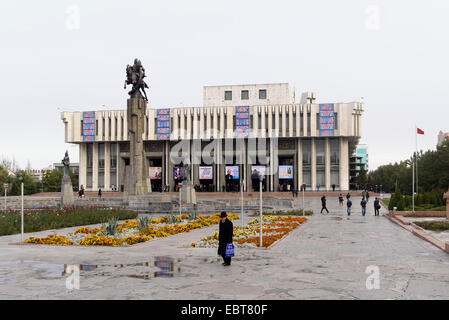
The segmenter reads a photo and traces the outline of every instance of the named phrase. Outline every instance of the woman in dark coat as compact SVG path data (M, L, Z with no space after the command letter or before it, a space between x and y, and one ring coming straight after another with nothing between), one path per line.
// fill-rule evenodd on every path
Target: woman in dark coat
M233 224L229 219L228 221L226 212L221 212L220 216L221 220L219 224L219 238L218 251L218 255L221 255L223 258L223 265L228 267L231 263L231 257L226 258L225 256L226 252L226 245L233 242L232 237L233 239Z

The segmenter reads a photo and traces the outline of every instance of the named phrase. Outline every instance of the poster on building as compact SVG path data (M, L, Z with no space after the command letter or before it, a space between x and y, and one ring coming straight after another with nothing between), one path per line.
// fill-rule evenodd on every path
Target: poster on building
M162 168L160 167L149 167L149 176L151 180L161 180L162 178Z
M266 167L264 166L260 166L254 165L252 166L251 167L251 179L259 179L259 175L261 174L265 175L266 169Z
M293 179L293 166L291 165L279 165L278 170L278 178L281 179Z
M173 170L173 174L174 180L183 180L185 175L184 168L185 167L174 167Z
M83 112L83 123L82 132L83 142L94 142L96 133L95 130L96 130L95 125L95 111L89 111L87 112Z
M170 138L170 109L158 109L157 112L156 126L156 130L157 140L169 140Z
M235 126L236 138L247 138L249 134L249 129L250 125L249 123L250 119L249 110L249 106L237 106L235 112Z
M319 107L319 124L320 136L325 137L330 136L334 136L334 125L335 121L334 116L334 104L320 104Z
M226 166L225 169L225 179L227 175L233 177L230 179L239 179L239 166Z
M212 166L200 166L199 169L199 179L202 180L209 180L213 179L213 170Z

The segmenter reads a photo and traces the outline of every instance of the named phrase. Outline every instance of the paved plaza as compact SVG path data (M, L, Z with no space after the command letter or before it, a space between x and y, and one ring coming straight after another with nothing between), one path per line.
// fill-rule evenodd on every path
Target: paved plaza
M367 217L360 216L360 197L353 197L353 214L347 220L346 207L339 207L336 197L328 197L329 214L320 214L320 200L318 196L312 200L315 215L269 249L238 249L230 267L223 267L215 248L190 248L189 244L217 230L217 225L127 247L68 247L33 245L10 245L21 240L19 235L0 237L0 299L225 299L449 299L449 255L431 244L422 240L383 217L388 212L382 207L380 217L375 217L373 211L373 198L368 204ZM66 288L67 274L62 275L66 264L81 264L83 269L80 273L80 288L72 290ZM379 288L368 289L366 283L369 276L366 269L371 270L378 268L380 277ZM172 272L168 276L154 265L154 261L162 258L170 263ZM48 231L32 235L48 235Z

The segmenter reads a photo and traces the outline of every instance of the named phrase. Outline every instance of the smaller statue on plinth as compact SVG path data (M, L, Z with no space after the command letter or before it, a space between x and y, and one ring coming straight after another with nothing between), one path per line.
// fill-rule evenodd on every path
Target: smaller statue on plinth
M68 151L66 150L64 158L62 160L62 164L64 165L64 169L63 174L64 172L64 177L69 177L69 171L70 161L68 153Z

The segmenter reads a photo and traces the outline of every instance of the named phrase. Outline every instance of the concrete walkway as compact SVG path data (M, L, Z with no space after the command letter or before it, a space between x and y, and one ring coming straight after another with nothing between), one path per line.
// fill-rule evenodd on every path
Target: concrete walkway
M359 204L360 198L354 197L353 213L348 221L345 207L338 207L337 198L328 198L329 214L319 214L320 200L315 197L311 203L316 213L305 223L269 249L237 250L231 267L223 267L215 249L183 247L218 229L214 226L129 247L83 247L23 246L7 244L14 236L0 238L0 299L449 299L449 255L394 224L384 217L374 217L372 208L374 199L370 198L367 216L361 217ZM67 290L66 285L67 274L63 274L65 264L100 265L96 267L88 266L92 271L80 271L80 290ZM379 289L366 289L367 267L379 270ZM160 262L168 262L169 269L164 269ZM383 208L380 214L387 214Z

